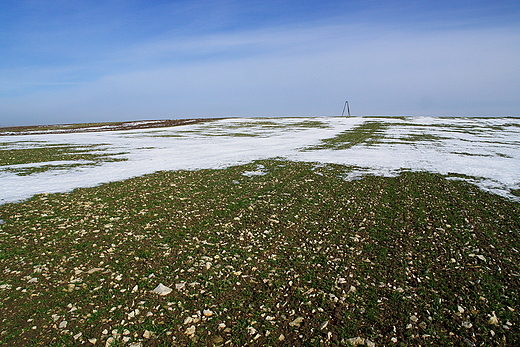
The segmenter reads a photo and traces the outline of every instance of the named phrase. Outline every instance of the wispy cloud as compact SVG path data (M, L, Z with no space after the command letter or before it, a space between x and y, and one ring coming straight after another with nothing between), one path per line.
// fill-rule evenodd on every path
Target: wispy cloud
M83 38L73 46L69 58L63 58L66 53L61 52L57 63L36 64L2 68L0 75L0 116L5 124L9 118L34 123L161 118L338 114L345 99L351 100L354 114L397 114L518 115L520 108L520 65L517 61L520 54L520 26L511 23L476 26L465 18L442 25L433 20L421 25L360 19L347 22L337 18L320 19L235 28L229 29L233 13L223 8L220 14L221 20L219 30L195 30L191 31L167 30L155 35L146 34L110 44L103 40L90 43ZM83 43L96 50L91 52L79 47ZM380 16L382 10L372 12Z

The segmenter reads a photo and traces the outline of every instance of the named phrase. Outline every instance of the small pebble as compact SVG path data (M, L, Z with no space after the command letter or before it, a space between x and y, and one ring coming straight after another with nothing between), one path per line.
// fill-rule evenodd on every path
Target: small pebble
M473 327L472 323L467 321L464 321L462 324L463 327L467 329L469 329Z
M215 336L213 339L213 343L218 344L223 342L225 340L220 336Z

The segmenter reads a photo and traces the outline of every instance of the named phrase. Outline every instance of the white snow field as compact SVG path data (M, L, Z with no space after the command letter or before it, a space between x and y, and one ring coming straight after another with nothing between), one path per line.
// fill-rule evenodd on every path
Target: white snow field
M95 165L86 161L66 161L0 166L0 204L23 200L39 193L67 192L80 187L89 187L112 181L121 180L162 170L192 170L208 168L223 168L260 159L275 158L323 163L334 163L356 166L344 179L354 179L366 174L393 176L403 170L426 171L450 175L455 179L464 179L484 189L520 201L510 190L520 188L520 118L456 118L411 116L401 117L375 117L248 118L232 118L175 127L117 131L8 136L0 136L0 149L32 148L66 143L74 146L97 145L94 152L121 153L113 157L128 159L124 161L101 162ZM363 133L362 142L343 142L328 144L322 141L350 131ZM51 165L49 170L20 176L15 169L42 166ZM370 133L370 126L376 129ZM78 166L65 166L72 163Z

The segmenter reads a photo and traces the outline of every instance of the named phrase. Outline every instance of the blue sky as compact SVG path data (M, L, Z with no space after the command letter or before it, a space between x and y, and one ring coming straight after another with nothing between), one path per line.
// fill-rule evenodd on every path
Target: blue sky
M151 119L244 116L295 116L336 115L341 113L344 101L349 100L353 115L399 115L520 116L520 4L516 1L312 1L273 0L255 1L77 0L3 0L0 4L0 126Z

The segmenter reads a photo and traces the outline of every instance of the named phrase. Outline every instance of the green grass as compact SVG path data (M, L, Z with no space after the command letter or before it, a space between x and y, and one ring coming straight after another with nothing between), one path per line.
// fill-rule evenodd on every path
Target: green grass
M309 146L302 150L306 151L328 149L338 150L347 149L359 144L370 145L375 143L384 138L384 130L389 126L386 124L372 121L368 121L351 129L342 132L331 138L321 140L321 143L314 146Z
M357 337L382 345L415 346L462 346L467 344L512 346L520 344L519 294L520 204L484 192L464 182L448 180L442 175L420 172L404 172L396 178L370 176L348 183L341 178L352 168L339 165L321 165L275 160L265 160L221 170L163 172L63 194L38 195L25 202L0 206L0 268L0 345L45 346L92 345L87 339L96 339L96 345L104 345L111 336L119 347L135 342L153 346L189 346L216 345L302 345L306 346L343 345ZM174 290L164 297L151 292L160 282ZM267 175L247 177L242 173L256 170L261 164ZM499 324L488 321L495 312ZM207 308L214 314L206 316L201 312Z
M51 162L48 164L32 167L4 168L0 168L1 170L14 172L19 175L26 175L37 172L41 172L53 169L60 169L78 166L92 165L96 165L103 162L122 161L127 160L118 156L126 153L108 153L104 151L106 146L102 144L96 145L83 145L53 144L21 141L17 143L2 144L5 149L0 149L0 166ZM51 164L55 161L84 161L74 164ZM21 148L8 148L18 144L24 147Z
M403 137L399 138L400 141L411 142L426 141L431 142L449 139L445 137L442 137L430 134L426 134L422 133L424 134L412 134L405 137Z
M68 124L46 125L33 126L5 127L0 128L0 131L4 132L3 131L11 133L20 133L28 131L42 131L65 130L71 130L87 128L93 127L108 126L115 126L125 124L125 122L99 122L97 123L84 123Z

